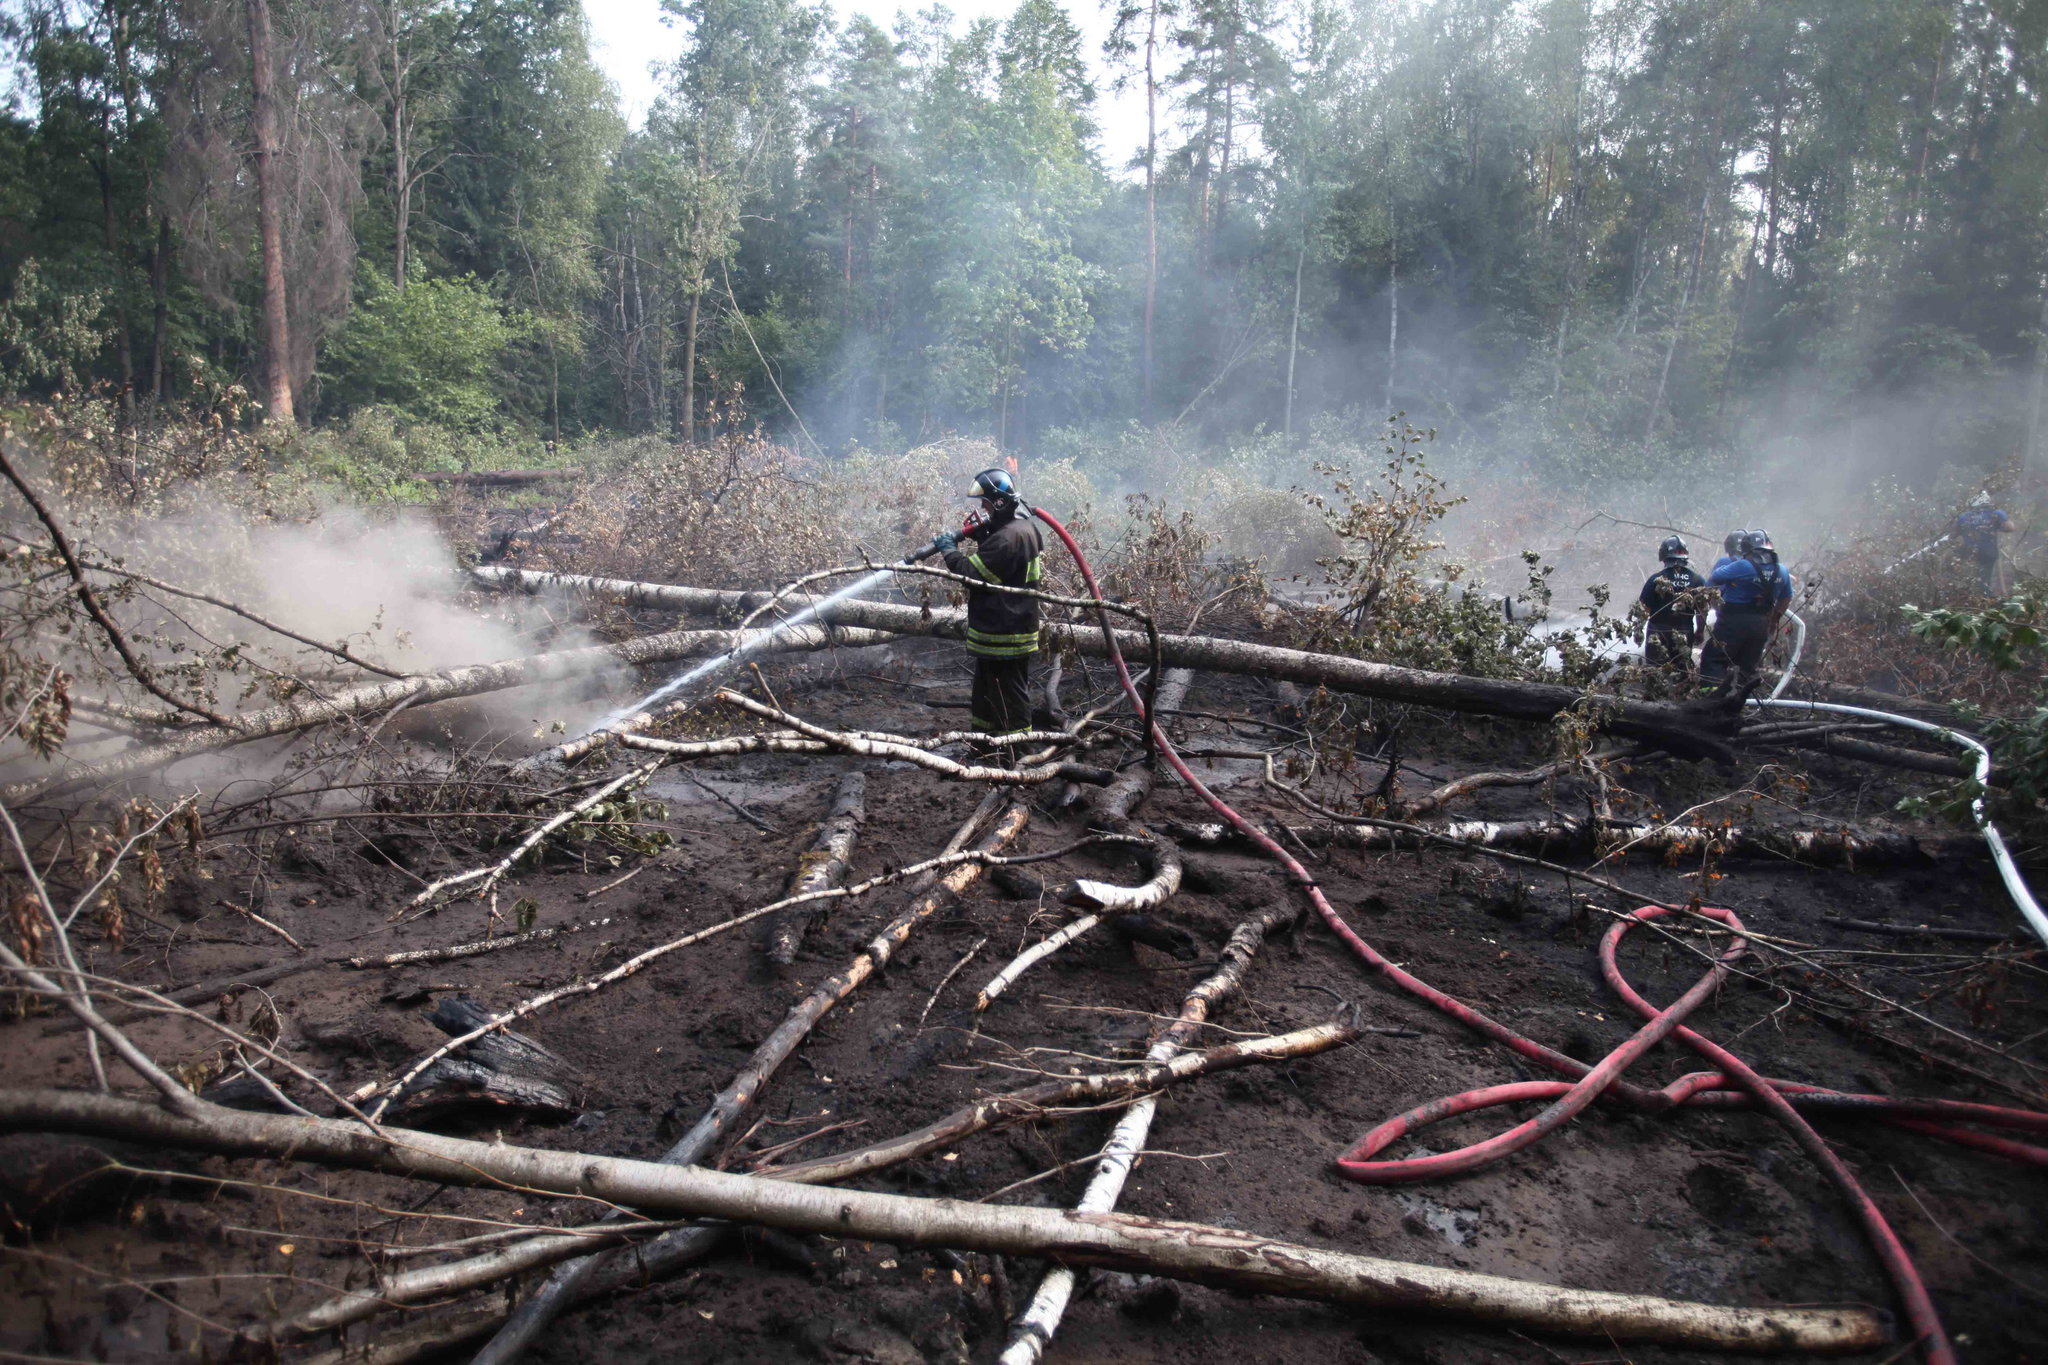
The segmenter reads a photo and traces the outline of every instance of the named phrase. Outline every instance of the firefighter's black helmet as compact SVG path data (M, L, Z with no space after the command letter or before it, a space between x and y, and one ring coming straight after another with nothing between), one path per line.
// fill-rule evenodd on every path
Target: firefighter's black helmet
M1674 535L1665 539L1660 545L1658 553L1661 561L1665 563L1684 562L1689 560L1689 549L1681 537Z
M989 468L976 475L966 497L970 499L986 500L998 508L1014 507L1018 501L1014 481L1006 470L999 468Z

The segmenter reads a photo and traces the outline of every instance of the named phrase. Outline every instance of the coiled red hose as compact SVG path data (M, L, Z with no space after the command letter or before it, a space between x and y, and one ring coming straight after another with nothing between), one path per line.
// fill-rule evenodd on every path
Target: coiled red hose
M1739 1058L1683 1025L1684 1018L1713 992L1746 947L1739 919L1730 911L1707 909L1699 912L1727 924L1737 937L1700 982L1670 1007L1659 1011L1622 978L1614 952L1631 927L1670 912L1647 906L1613 927L1601 942L1601 962L1609 983L1647 1021L1644 1028L1596 1065L1589 1066L1521 1035L1483 1013L1423 982L1380 954L1343 920L1307 869L1282 846L1223 801L1196 776L1146 709L1134 684L1106 612L1098 615L1121 687L1165 760L1197 796L1224 821L1280 863L1329 927L1368 967L1430 1006L1572 1082L1528 1082L1480 1089L1436 1101L1377 1126L1337 1161L1348 1177L1376 1184L1468 1172L1543 1138L1604 1095L1654 1113L1690 1105L1755 1105L1778 1119L1845 1194L1894 1286L1930 1365L1954 1365L1954 1352L1917 1268L1873 1201L1840 1158L1794 1107L1864 1112L1888 1122L2036 1164L2048 1164L2048 1150L1951 1127L1950 1119L2048 1133L2048 1114L1965 1103L1853 1095L1763 1078ZM1508 1132L1453 1153L1389 1163L1366 1160L1400 1137L1426 1124L1499 1104L1538 1099L1553 1101L1545 1111ZM1688 1074L1657 1091L1623 1081L1622 1072L1658 1042L1675 1035L1719 1070ZM1086 557L1064 525L1040 508L1033 511L1065 544L1092 598L1102 596Z

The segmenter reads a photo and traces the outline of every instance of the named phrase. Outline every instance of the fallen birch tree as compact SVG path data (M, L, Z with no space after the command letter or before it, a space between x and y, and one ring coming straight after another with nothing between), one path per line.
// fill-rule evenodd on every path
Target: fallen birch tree
M758 1170L757 1174L814 1184L835 1184L941 1150L969 1136L1042 1116L1056 1107L1081 1105L1093 1108L1120 1100L1148 1097L1175 1083L1257 1063L1291 1060L1315 1055L1355 1039L1360 1031L1350 1023L1334 1022L1169 1057L1148 1056L1143 1062L1111 1071L1055 1079L978 1100L911 1132L832 1156Z
M817 1024L837 1004L884 967L917 927L983 875L984 862L964 862L942 873L874 936L852 962L797 1003L691 1128L660 1159L664 1165L689 1166L704 1160L759 1100L770 1080ZM506 1365L517 1358L573 1297L578 1286L599 1269L599 1257L587 1257L561 1268L525 1302L476 1358L475 1365ZM1030 818L1029 806L1013 801L1004 806L1002 793L993 789L950 841L943 857L956 853L993 812L993 822L973 850L984 857L997 856L1020 836ZM708 1235L701 1229L685 1229L659 1239L704 1241Z
M1986 856L1983 840L1969 834L1917 836L1903 830L1864 828L1826 830L1605 821L1587 818L1512 822L1461 821L1430 827L1426 836L1376 825L1285 825L1286 836L1310 847L1344 846L1367 851L1407 850L1446 840L1483 847L1521 850L1599 852L1605 861L1645 853L1667 860L1711 850L1722 857L1790 860L1820 865L1911 864L1950 858ZM1247 842L1239 833L1218 822L1168 822L1158 828L1180 843L1207 846Z
M676 630L612 645L592 646L457 668L359 687L323 699L303 698L232 717L232 728L199 725L155 744L141 746L95 763L79 765L0 789L0 800L14 805L150 771L195 755L390 709L489 693L537 683L581 678L608 669L723 654L734 646L734 632L717 630ZM892 635L825 625L809 625L784 629L775 639L755 647L763 652L800 652L886 643Z
M1088 1110L1124 1099L1152 1095L1171 1085L1242 1067L1319 1055L1358 1036L1355 1026L1329 1023L1129 1067L1056 1080L985 1098L910 1133L833 1157L755 1171L763 1176L805 1184L831 1184L923 1156L981 1132L1047 1116L1057 1106L1086 1106ZM495 1253L385 1277L373 1286L352 1290L293 1316L275 1330L278 1339L291 1340L352 1325L385 1310L484 1287L519 1274L678 1229L674 1225L618 1222L556 1232L541 1231Z
M809 849L800 857L786 894L796 896L841 884L850 872L854 846L866 817L866 774L859 769L843 775L837 787L832 805ZM784 967L791 965L819 909L813 903L783 911L770 921L765 952L770 961Z
M1019 954L980 990L972 1007L976 1015L983 1012L1031 967L1092 930L1106 915L1140 913L1164 903L1179 890L1183 871L1181 858L1173 845L1140 832L1126 837L1135 842L1150 871L1146 881L1132 887L1079 877L1054 890L1058 901L1086 912L1051 935Z
M1587 703L1587 693L1562 685L1450 674L1216 637L1161 634L1158 654L1163 666L1252 675L1365 696L1543 722ZM498 568L481 568L471 571L484 583L533 592L552 590L620 604L702 614L741 614L774 600L774 594L685 587ZM1739 714L1722 701L1671 703L1602 695L1594 699L1594 715L1602 728L1694 753L1722 754ZM850 598L818 613L834 624L914 635L965 638L965 612ZM1072 648L1085 655L1107 657L1109 633L1128 657L1145 658L1152 643L1142 631L1106 631L1100 626L1045 622L1041 638L1048 648ZM797 597L784 602L798 608L818 606L824 599Z
M1171 1065L1191 1055L1183 1051L1208 1020L1215 1006L1239 988L1250 963L1270 931L1296 916L1291 907L1270 910L1239 925L1224 948L1219 969L1189 991L1175 1020L1160 1032L1146 1054L1149 1063ZM1143 1150L1157 1106L1155 1098L1148 1095L1134 1104L1118 1119L1076 1210L1083 1213L1112 1212L1139 1152ZM1016 1319L999 1365L1035 1365L1054 1336L1075 1287L1076 1277L1070 1267L1049 1267L1032 1299Z
M814 1186L713 1170L457 1138L409 1129L375 1129L351 1121L239 1112L196 1101L181 1115L149 1101L80 1091L11 1088L0 1090L0 1132L61 1132L234 1156L293 1160L452 1184L596 1199L657 1214L759 1224L797 1232L914 1247L939 1246L1166 1276L1238 1291L1311 1299L1378 1311L1424 1311L1525 1330L1715 1350L1831 1354L1873 1350L1889 1340L1885 1316L1865 1307L1747 1308L1570 1288L1287 1243L1236 1229L1113 1214L978 1204Z
M1112 784L1089 797L1086 807L1090 824L1103 829L1121 829L1152 790L1157 768L1149 763L1126 771ZM1154 700L1155 713L1176 711L1181 707L1193 677L1192 671L1184 668L1167 669L1159 685Z

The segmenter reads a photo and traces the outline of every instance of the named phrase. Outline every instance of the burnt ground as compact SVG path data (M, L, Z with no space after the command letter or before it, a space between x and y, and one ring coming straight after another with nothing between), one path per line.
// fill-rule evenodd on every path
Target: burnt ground
M1530 1077L1522 1063L1367 975L1319 921L1271 938L1217 1023L1229 1030L1278 1031L1330 1018L1341 995L1384 1033L1308 1060L1196 1081L1169 1094L1120 1207L1391 1257L1574 1285L1743 1304L1890 1301L1887 1287L1839 1198L1781 1130L1759 1115L1691 1113L1653 1119L1597 1108L1539 1147L1456 1182L1374 1189L1339 1178L1331 1159L1377 1121L1450 1091ZM248 1181L228 1186L142 1175L79 1187L0 1259L0 1352L124 1362L232 1354L217 1328L252 1325L369 1280L372 1248L473 1236L495 1218L573 1224L595 1212L573 1202L109 1146L134 1167ZM1274 866L1248 853L1200 851L1167 914L1204 945L1194 963L1097 934L1035 968L969 1034L963 1012L983 980L1067 913L984 882L914 936L892 967L829 1016L771 1085L762 1125L722 1155L726 1166L830 1124L853 1124L798 1149L815 1156L903 1131L1040 1069L1142 1053L1154 1015L1171 1014L1237 923L1292 895ZM438 1040L423 1007L457 991L500 1007L779 896L849 760L765 756L698 764L693 771L775 827L767 834L679 778L660 784L676 843L630 883L585 902L620 870L565 863L518 876L538 926L609 918L579 936L463 961L384 972L316 968L273 987L285 1044L339 1087L384 1075ZM702 1359L901 1362L991 1359L1034 1265L821 1239L748 1238L693 1271L569 1314L531 1356L547 1364L692 1354ZM579 1113L565 1120L453 1115L437 1126L523 1143L640 1157L659 1154L810 986L845 963L906 895L895 888L837 908L811 936L792 974L772 974L746 929L691 948L608 990L540 1014L523 1029L577 1068ZM1333 848L1311 866L1358 931L1417 974L1540 1040L1587 1059L1621 1043L1635 1025L1599 977L1595 948L1604 920L1577 903L1588 890L1460 852L1366 854ZM2030 1038L2048 1025L2048 995L2037 963L1984 965L1984 943L1860 934L1826 922L1843 917L2009 931L2017 920L1986 860L1851 870L1730 861L1710 895L1760 930L1856 954L1826 960L1978 1041L2048 1064ZM2048 1175L1872 1123L1830 1122L1825 1127L1916 1255L1967 1360L2048 1359ZM1664 1362L1694 1357L1656 1347L1552 1339L1108 1275L1088 1280L1051 1352L1067 1361ZM1769 1075L1836 1087L2014 1103L2040 1093L2027 1068L1888 1011L1836 1011L1899 1040L1883 1045L1784 990L1853 999L1809 969L1760 957L1696 1018ZM295 834L267 867L262 909L316 953L389 951L479 938L484 914L471 902L395 927L389 918L419 879L464 865L422 843L408 872L373 869L347 826ZM913 647L880 676L872 653L775 680L783 701L826 723L906 730L953 728L964 713L919 704L965 697L958 654ZM213 903L253 872L221 848L203 881L173 886L162 934L102 963L136 980L186 982L275 960L279 941ZM1094 1152L1114 1114L1010 1127L869 1179L873 1189L979 1199ZM872 766L859 876L930 856L981 796L918 771ZM1415 716L1402 728L1411 796L1441 777L1542 762L1544 737L1524 727ZM1812 783L1717 812L1787 824L1880 817L1915 784L1827 759L1799 764ZM1731 771L1671 760L1640 763L1624 778L1641 807L1669 814L1756 780L1768 752ZM36 1019L0 1026L6 1084L83 1083L77 1040ZM1484 792L1451 813L1501 819L1586 809L1582 784ZM1638 935L1624 955L1632 978L1652 999L1672 999L1696 978L1697 961ZM1253 682L1199 678L1188 709L1266 715ZM1699 872L1633 860L1608 875L1662 898L1689 896ZM1001 1195L1003 1202L1070 1204L1089 1176L1085 1162ZM1213 767L1248 814L1285 814L1239 762ZM205 1050L182 1025L138 1024L135 1034L172 1063ZM1022 847L1051 848L1080 833L1073 812L1037 812ZM1514 1119L1497 1110L1425 1134L1440 1149L1497 1131ZM1253 747L1261 732L1186 721L1187 747ZM1151 820L1204 818L1191 793L1164 782L1143 812ZM1031 871L1133 877L1134 862L1086 854ZM1635 1076L1656 1085L1697 1065L1666 1044ZM9 1170L66 1158L10 1139ZM941 978L983 937L986 945L916 1025ZM425 1308L353 1329L354 1344L437 1311ZM1376 767L1318 787L1329 794L1378 781Z

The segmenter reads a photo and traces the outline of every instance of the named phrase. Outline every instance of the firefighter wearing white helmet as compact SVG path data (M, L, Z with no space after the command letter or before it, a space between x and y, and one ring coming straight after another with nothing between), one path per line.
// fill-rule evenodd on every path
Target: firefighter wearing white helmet
M976 662L971 701L971 728L997 742L1030 729L1029 671L1039 643L1039 602L1034 596L969 588L965 646ZM933 539L949 570L982 583L1012 587L1037 587L1042 573L1042 542L1038 529L1018 497L1013 480L1006 471L994 467L977 474L967 496L981 505L960 532L943 532Z

